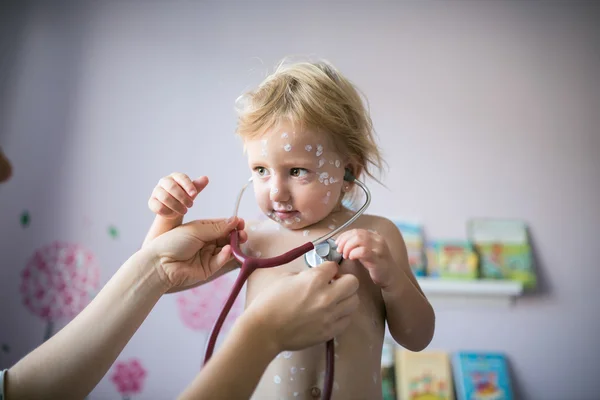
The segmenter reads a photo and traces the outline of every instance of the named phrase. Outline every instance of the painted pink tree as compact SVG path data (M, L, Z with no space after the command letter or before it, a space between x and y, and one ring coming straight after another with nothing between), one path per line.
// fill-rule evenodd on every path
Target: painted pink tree
M27 263L21 275L22 279L20 289L24 305L34 314L46 321L46 331L44 337L44 341L52 336L54 323L60 320L70 320L83 310L93 296L99 285L99 279L100 269L92 253L80 245L56 241L36 250Z
M178 296L177 301L179 311L179 315L184 325L194 330L205 331L210 331L217 319L225 303L233 285L235 278L232 274L227 274L208 283L192 289L181 292ZM233 305L223 325L223 331L228 330L243 311L243 297L241 292Z
M134 395L142 392L143 386L147 373L139 360L135 359L116 363L113 368L113 373L110 380L115 384L117 390L124 400L129 400Z

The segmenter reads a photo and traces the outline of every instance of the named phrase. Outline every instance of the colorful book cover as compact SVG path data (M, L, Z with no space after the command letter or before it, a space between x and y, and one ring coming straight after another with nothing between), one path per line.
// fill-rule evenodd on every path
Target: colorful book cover
M454 395L450 359L448 352L428 350L419 352L413 352L403 349L396 351L396 377L398 398L404 400L454 400Z
M428 276L446 279L459 279L472 280L478 278L478 258L471 244L465 241L432 241L427 244L426 250L427 264L426 270Z
M422 226L420 224L397 221L395 223L401 233L405 242L407 249L409 264L415 276L421 277L426 275L426 271L424 247L424 238Z
M479 256L480 262L481 277L489 279L503 279L519 281L527 288L533 288L536 284L536 278L534 270L532 253L528 238L527 227L524 222L516 220L484 219L474 219L468 222L468 234Z
M454 371L454 381L456 389L457 400L512 400L513 397L507 359L503 354L487 352L458 352L452 355L452 363Z
M396 400L396 390L394 356L396 347L392 341L386 338L383 343L381 361L382 390L382 400Z

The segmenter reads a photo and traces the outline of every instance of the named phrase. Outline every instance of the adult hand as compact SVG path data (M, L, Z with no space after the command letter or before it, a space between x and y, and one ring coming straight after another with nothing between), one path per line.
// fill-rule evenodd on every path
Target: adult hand
M192 286L207 280L229 261L232 259L232 251L229 242L229 233L237 228L241 244L247 240L247 235L244 230L245 222L240 218L234 217L229 219L198 220L187 223L162 234L148 243L144 250L150 252L156 260L155 264L162 281L166 284L169 292L175 289Z
M360 283L354 275L346 274L334 280L338 271L338 264L334 262L325 262L318 267L293 275L282 278L256 297L241 318L255 319L260 327L261 335L271 335L277 351L290 350L300 350L331 339L343 332L350 325L352 313L360 306L357 291Z

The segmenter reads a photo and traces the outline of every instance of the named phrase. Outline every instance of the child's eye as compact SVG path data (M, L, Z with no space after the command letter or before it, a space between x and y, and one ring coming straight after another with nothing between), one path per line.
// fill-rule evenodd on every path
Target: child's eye
M269 171L264 167L258 166L260 167L255 167L254 170L259 176L263 177L268 175Z
M290 175L296 177L301 177L305 176L308 172L306 169L302 168L292 168L290 171Z

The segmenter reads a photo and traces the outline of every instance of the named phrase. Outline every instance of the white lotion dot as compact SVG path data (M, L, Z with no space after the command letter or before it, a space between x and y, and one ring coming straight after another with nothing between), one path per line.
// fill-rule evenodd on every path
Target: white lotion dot
M335 162L335 166L338 168L339 168L341 164L340 160L336 160Z
M284 351L286 352L283 352L283 357L286 359L290 359L292 356L292 352L288 351Z
M293 206L288 204L286 207L286 209L287 211L291 211L293 208Z
M296 222L300 222L302 220L298 217L296 217L294 218Z
M312 151L312 146L310 145L306 145L305 148L305 150L309 152Z
M294 367L291 367L290 371L293 375L294 374L297 372L297 367L293 366Z
M283 147L286 152L289 152L292 148L293 147L289 144L285 144L287 145L283 145L285 146Z
M274 383L276 384L280 384L281 382L281 377L280 379L279 375L275 375L274 378Z
M327 227L330 227L328 228L332 230L337 228L336 227L336 226L332 224L331 224Z
M321 158L318 163L318 168L321 168L325 163L325 159Z
M308 236L308 235L310 231L308 230L304 230L303 232L303 236Z
M284 132L285 133L282 133L281 137L283 138L287 138L288 137L288 133Z
M276 194L280 191L279 190L278 188L272 188L271 191L271 193Z
M326 179L327 181L329 177L329 174L326 172L324 172L319 175L319 181L323 183L325 183Z

